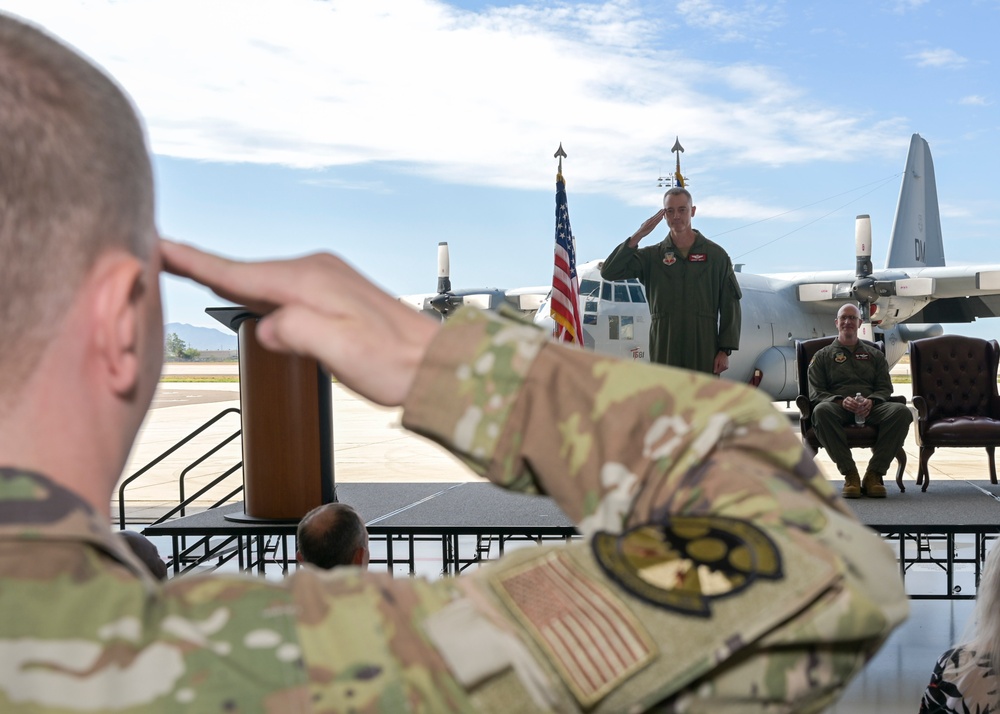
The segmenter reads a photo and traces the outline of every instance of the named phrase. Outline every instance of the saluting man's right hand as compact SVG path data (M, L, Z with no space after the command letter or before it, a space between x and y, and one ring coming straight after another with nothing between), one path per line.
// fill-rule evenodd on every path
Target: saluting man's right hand
M651 217L645 221L635 233L631 237L629 241L633 247L637 246L641 239L651 233L664 217L665 211L661 209Z

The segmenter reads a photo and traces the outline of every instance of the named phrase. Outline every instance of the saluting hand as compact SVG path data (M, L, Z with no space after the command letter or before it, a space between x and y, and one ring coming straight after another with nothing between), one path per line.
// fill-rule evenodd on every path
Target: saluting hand
M403 304L369 281L341 259L330 254L317 254L297 259L251 263L231 260L181 244L161 239L160 246L165 271L194 280L262 316L256 334L261 344L272 351L313 356L348 388L383 406L400 406L409 392L419 364L441 325Z
M651 233L664 217L665 211L662 209L641 224L640 228L629 238L629 246L636 247L643 238Z

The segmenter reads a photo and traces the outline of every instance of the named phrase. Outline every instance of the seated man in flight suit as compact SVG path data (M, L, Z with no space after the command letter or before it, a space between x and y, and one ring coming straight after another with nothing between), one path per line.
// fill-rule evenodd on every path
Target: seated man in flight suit
M887 494L882 480L894 456L902 445L912 420L912 414L905 404L891 401L892 385L887 360L881 350L860 340L858 335L861 319L859 307L849 302L841 307L836 318L838 337L829 345L817 351L808 366L809 396L814 405L812 420L817 439L826 450L845 479L841 494L846 498L859 498L862 494L874 498L884 498ZM878 435L872 457L862 480L847 442L843 427L856 422L858 417L878 427Z

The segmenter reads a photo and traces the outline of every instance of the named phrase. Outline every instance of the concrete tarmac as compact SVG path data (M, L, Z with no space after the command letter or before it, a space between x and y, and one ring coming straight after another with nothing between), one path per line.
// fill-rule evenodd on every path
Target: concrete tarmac
M401 428L401 409L375 406L336 383L331 386L333 396L335 481L340 482L456 482L481 480L461 462L436 445ZM239 415L231 411L199 436L133 481L125 490L128 523L149 523L179 501L179 479L184 471L184 493L188 495L242 460L239 437L195 466L190 465L240 428ZM239 383L161 382L122 476L131 475L215 416L239 407ZM937 449L930 463L931 493L938 479L988 479L987 457L984 449ZM166 364L164 375L171 377L235 376L239 372L235 363ZM202 510L240 485L242 476L238 469L227 480L197 500L195 510ZM919 456L913 428L904 446L908 460L904 482L908 490L914 488ZM824 450L815 459L827 478L839 485L841 478ZM787 416L797 432L798 412L794 405L780 402L774 405ZM867 462L865 451L854 451L862 473ZM896 384L896 393L911 398L909 384ZM889 497L898 492L889 472L886 481ZM112 514L118 514L118 501L112 503Z

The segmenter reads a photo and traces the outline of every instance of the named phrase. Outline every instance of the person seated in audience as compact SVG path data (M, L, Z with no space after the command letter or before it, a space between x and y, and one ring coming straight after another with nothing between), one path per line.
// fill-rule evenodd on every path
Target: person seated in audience
M974 611L966 625L961 640L942 654L933 669L930 681L921 700L919 714L995 714L1000 711L1000 679L997 667L1000 663L1000 542L995 542L987 555L978 589Z
M303 517L298 525L296 535L297 548L296 557L299 562L313 565L322 569L331 569L337 566L355 565L367 570L369 559L368 534L364 521L354 508L344 503L328 503L312 509Z
M143 563L157 580L166 580L168 573L166 565L156 547L148 538L137 532L129 530L119 531L118 535L123 539L133 552Z

